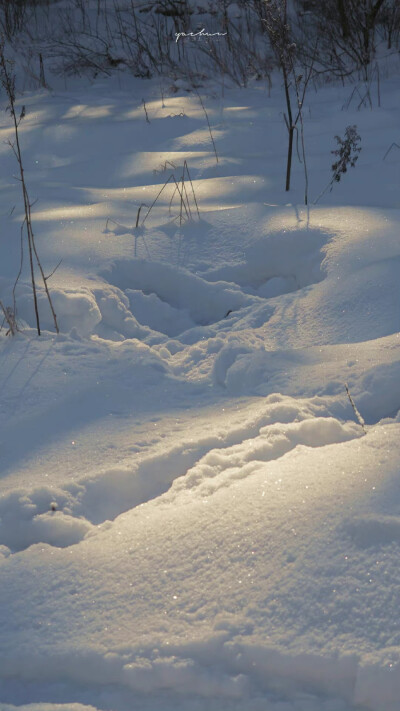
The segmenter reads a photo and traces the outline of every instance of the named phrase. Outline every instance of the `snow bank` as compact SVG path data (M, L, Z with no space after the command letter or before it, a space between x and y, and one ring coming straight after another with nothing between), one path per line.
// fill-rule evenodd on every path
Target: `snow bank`
M356 386L358 402L365 416L367 422L375 422L384 417L395 417L400 410L400 362L395 355L394 362L386 364L383 363L375 366L362 376ZM400 342L400 334L396 334L396 340ZM392 348L396 349L396 342Z
M43 679L43 663L48 663L47 680L68 679L71 686L85 680L106 688L105 696L123 707L132 693L142 709L192 709L196 711L206 708L219 709L221 702L226 709L258 711L350 711L355 708L372 709L379 708L383 711L396 711L398 688L397 665L391 662L384 665L371 655L361 662L356 654L331 655L321 656L305 653L297 655L266 647L210 640L209 644L201 644L200 662L191 657L167 656L167 649L155 650L151 658L138 656L128 664L116 654L109 654L103 657L92 652L78 657L81 670L70 655L51 660L39 659L25 662L24 684L31 679ZM63 704L34 703L21 706L2 704L1 711L97 711L93 706L71 703ZM234 668L242 668L243 672L235 675ZM6 663L7 671L12 674L12 666ZM204 660L204 654L209 656L208 665ZM256 684L259 692L254 694Z
M262 463L279 459L292 450L300 445L307 447L320 447L337 442L342 442L361 436L362 432L361 428L355 424L351 423L343 425L333 418L317 418L303 420L299 423L268 425L259 429L259 435L234 446L221 449L212 449L193 468L188 470L184 478L177 479L174 483L171 493L189 489L196 487L200 496L208 496L221 487L230 486L233 481L252 475L262 468Z
M214 671L210 667L206 668L192 659L173 657L160 657L151 661L147 658L139 659L132 663L125 665L123 671L124 682L135 691L153 693L159 691L172 690L197 696L226 699L233 698L242 698L247 685L247 678L243 675L231 676Z

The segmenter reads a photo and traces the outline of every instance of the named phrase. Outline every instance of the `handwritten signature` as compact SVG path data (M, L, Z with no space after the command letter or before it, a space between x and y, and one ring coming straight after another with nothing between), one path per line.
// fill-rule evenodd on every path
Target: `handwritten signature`
M205 28L203 28L197 32L187 32L189 33L181 32L175 32L175 42L177 43L183 37L189 37L193 38L198 37L206 37L223 36L227 35L227 31L223 33L219 32L210 33L205 31Z

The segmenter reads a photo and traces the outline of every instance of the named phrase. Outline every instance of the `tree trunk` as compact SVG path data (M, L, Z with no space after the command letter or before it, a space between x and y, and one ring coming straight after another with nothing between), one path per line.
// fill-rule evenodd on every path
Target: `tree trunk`
M293 142L294 128L291 124L289 127L289 135L288 150L287 159L286 182L286 191L290 191L290 187L291 169L292 162Z
M345 0L337 0L337 5L340 21L342 36L346 40L350 35L348 22L345 7Z

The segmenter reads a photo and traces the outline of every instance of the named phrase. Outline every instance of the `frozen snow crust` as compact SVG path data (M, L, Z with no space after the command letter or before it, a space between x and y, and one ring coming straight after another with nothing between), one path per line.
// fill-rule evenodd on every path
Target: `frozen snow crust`
M43 336L35 336L29 275L25 268L15 293L20 331L12 340L0 331L1 392L0 431L0 711L355 711L398 711L400 695L399 551L400 521L399 197L394 187L399 161L381 161L388 144L398 139L398 87L382 79L382 109L340 112L348 89L335 87L310 95L307 145L311 195L328 182L332 136L356 122L364 144L359 163L317 206L301 207L302 165L294 165L292 193L281 191L285 133L278 79L269 99L258 83L244 91L208 86L203 91L221 158L216 167L203 112L195 95L165 91L165 107L161 104L158 84L121 78L87 87L85 83L24 95L27 115L20 127L29 190L39 200L33 211L35 232L47 275L63 259L49 282L61 332L56 338L43 292L38 290ZM19 263L20 206L11 157L3 144L0 249L0 299L9 306ZM181 168L187 158L201 215L183 223L167 189L144 223L134 228L139 203L150 204L171 172L166 160ZM345 382L363 418L361 426L346 395ZM151 124L146 123L138 96L145 96ZM1 129L9 137L9 119L2 114Z

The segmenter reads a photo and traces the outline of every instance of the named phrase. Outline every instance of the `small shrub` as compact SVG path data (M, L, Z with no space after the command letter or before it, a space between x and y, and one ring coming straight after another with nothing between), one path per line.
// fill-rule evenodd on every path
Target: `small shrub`
M330 152L338 158L332 165L333 177L331 182L340 182L341 178L347 171L349 167L354 167L358 159L361 148L359 145L361 139L357 131L357 125L349 126L345 129L345 135L343 139L339 136L334 136L338 144L338 148Z
M346 126L344 137L334 136L339 148L330 152L337 158L331 167L333 175L330 181L314 202L315 205L322 196L326 193L328 189L331 191L335 182L340 182L341 178L347 171L349 167L354 167L358 159L361 148L359 144L361 139L358 133L356 125Z

